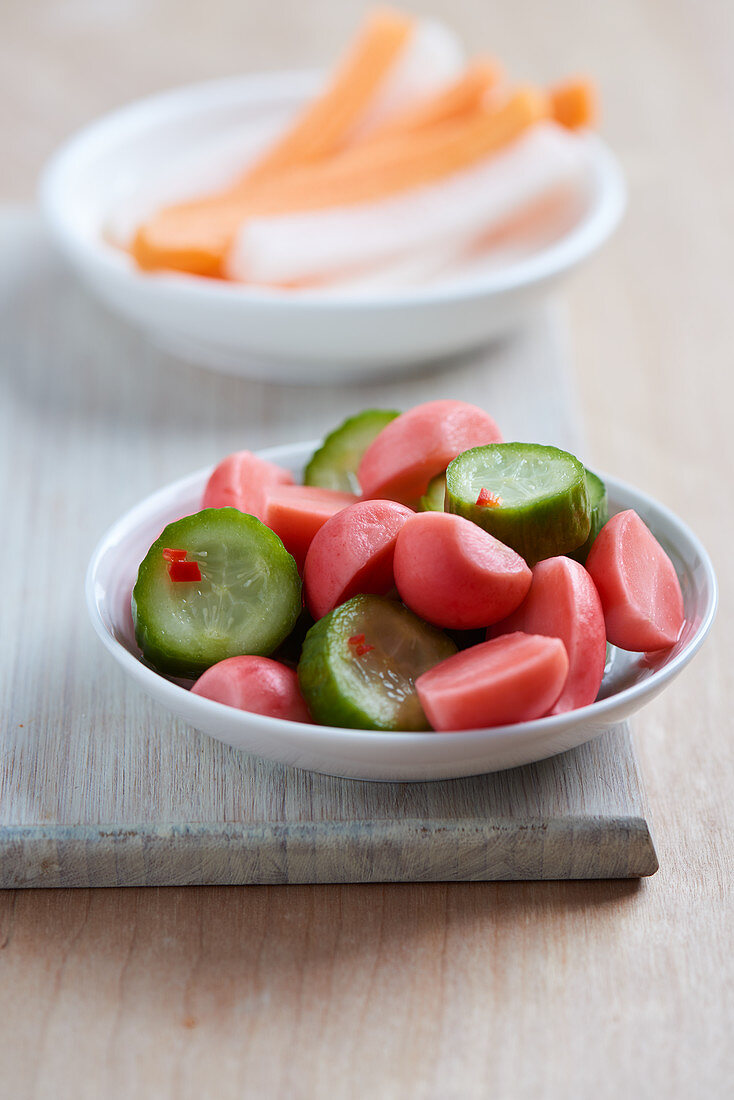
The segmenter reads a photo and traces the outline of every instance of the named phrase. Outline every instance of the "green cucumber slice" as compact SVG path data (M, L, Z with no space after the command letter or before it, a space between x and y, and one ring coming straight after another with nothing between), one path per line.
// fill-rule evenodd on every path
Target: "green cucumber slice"
M321 619L307 633L298 670L300 686L314 720L325 725L386 731L401 730L426 730L430 728L414 687L415 679L434 665L457 652L456 647L445 634L430 626L399 603L375 595L357 595ZM362 636L372 649L361 654L353 639Z
M609 518L607 491L604 482L595 474L586 468L585 473L590 506L590 530L588 539L578 548L569 555L583 565L596 537Z
M347 419L326 437L321 447L314 453L304 471L304 484L319 487L360 494L357 472L363 454L382 429L399 415L398 411L391 410L369 409Z
M269 655L291 632L301 611L301 582L294 559L285 549L278 536L257 519L234 508L206 509L169 524L151 547L140 566L132 597L132 609L136 638L146 661L160 672L181 677L196 677L221 659L244 654ZM186 549L188 560L198 562L201 581L172 581L163 554L164 548Z
M445 474L440 474L429 482L426 493L420 498L419 511L435 511L444 512L446 485L446 478Z
M458 456L447 468L447 510L470 519L523 556L530 566L545 558L571 552L583 544L590 532L590 508L584 467L575 456L558 448L544 445L513 442L472 448ZM482 506L476 502L483 489L499 497L498 506Z

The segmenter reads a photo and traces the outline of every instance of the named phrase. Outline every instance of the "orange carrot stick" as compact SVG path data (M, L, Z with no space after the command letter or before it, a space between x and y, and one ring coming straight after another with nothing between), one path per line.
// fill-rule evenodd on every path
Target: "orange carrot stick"
M357 145L324 162L294 170L247 194L236 192L166 208L138 229L131 251L141 268L171 268L204 275L223 275L226 257L237 229L248 216L307 211L371 202L428 184L467 167L510 142L531 125L547 115L547 98L532 88L519 89L501 105L478 108L463 118L446 121L406 135L398 134L374 144Z
M591 81L579 78L564 82L549 90L549 96L551 117L560 124L570 129L575 129L590 126L595 122L597 115L597 100L595 87Z
M502 105L480 108L462 118L441 123L408 135L398 134L377 144L357 145L317 167L295 170L281 181L274 181L267 189L252 196L242 214L277 214L370 202L427 184L466 167L510 142L529 126L547 116L546 98L532 88L516 90Z
M242 181L246 187L295 164L307 163L329 155L339 147L407 42L414 28L414 20L388 8L380 8L371 13L325 91L303 111L292 127L249 169Z
M497 83L500 77L500 67L491 61L476 61L467 67L460 77L445 88L416 105L402 112L378 127L358 142L363 145L379 141L386 137L417 130L464 115L478 107L487 91Z

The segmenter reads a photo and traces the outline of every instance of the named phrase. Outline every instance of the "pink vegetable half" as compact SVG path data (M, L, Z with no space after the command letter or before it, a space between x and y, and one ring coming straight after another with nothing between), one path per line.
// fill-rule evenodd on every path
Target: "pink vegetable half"
M622 649L640 652L654 651L672 646L677 641L684 623L684 606L680 584L672 562L646 525L632 509L614 515L597 535L586 562L586 567L598 590L604 613L607 637L610 642Z
M289 471L265 460L246 450L230 454L216 466L207 483L201 508L232 507L255 516L262 521L264 517L264 491L266 487L277 484L285 485L292 484L294 479Z
M311 718L300 691L296 672L275 660L259 656L244 655L225 659L212 666L199 678L191 689L193 693L232 707L272 717L301 722L310 722Z
M441 473L458 454L472 447L494 442L501 442L501 435L495 421L480 408L462 401L445 399L421 404L402 414L386 426L373 441L363 456L357 473L364 499L388 497L409 504L424 494L431 479Z
M414 612L434 625L451 629L468 629L486 626L504 618L518 607L530 588L532 573L522 557L471 521L450 513L426 512L411 516L404 524L397 538L393 565L396 585L402 600Z
M312 615L317 620L354 595L365 593L385 595L394 587L393 560L397 536L404 523L414 514L410 509L393 501L373 500L357 502L332 516L315 535L307 553L304 570L305 599Z
M518 609L506 619L489 628L488 639L518 631L560 638L563 642L569 659L569 673L563 690L551 713L561 713L588 705L596 699L603 678L606 653L606 637L604 616L600 599L592 579L582 565L568 557L560 556L541 561L534 567L531 587L527 596Z
M357 501L356 495L323 488L291 485L268 487L264 493L264 521L281 539L286 548L294 557L300 570L303 567L310 544L317 532L330 517Z
M569 665L565 648L561 639L518 632L502 636L467 649L445 660L422 675L415 682L416 690L429 722L438 732L491 727L532 720L548 714L563 689Z

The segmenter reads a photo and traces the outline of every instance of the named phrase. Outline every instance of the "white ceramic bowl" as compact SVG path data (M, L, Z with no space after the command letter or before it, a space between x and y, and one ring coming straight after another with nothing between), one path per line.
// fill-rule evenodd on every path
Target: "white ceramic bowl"
M390 373L476 347L510 329L547 294L553 284L598 248L618 223L625 204L625 187L618 164L600 139L591 134L581 137L588 159L587 184L556 224L530 236L500 262L458 278L416 288L365 293L292 292L260 289L177 274L142 274L126 254L107 243L103 234L112 211L139 187L154 187L176 163L183 165L177 176L186 177L192 149L227 147L228 178L236 169L237 130L254 121L264 127L280 125L317 86L316 73L284 73L236 78L191 86L140 101L108 115L71 138L46 167L40 186L41 205L51 234L91 291L117 312L143 329L163 348L198 364L249 377L292 382L349 382ZM189 166L196 177L193 193L215 185L195 162Z
M129 600L139 564L165 524L197 510L210 469L183 478L147 498L118 521L101 540L88 567L86 586L87 605L95 629L110 653L143 690L194 727L238 749L301 768L356 779L393 781L432 780L478 774L533 762L564 751L592 739L610 725L622 721L656 696L684 667L700 647L712 623L717 603L716 579L710 559L697 538L674 514L637 490L606 476L611 511L635 508L671 556L681 581L687 621L680 639L671 650L655 655L630 654L613 649L599 698L593 705L569 713L506 727L447 733L380 733L289 722L245 712L199 697L142 664L135 641ZM261 455L288 468L298 477L315 444L298 444L264 450Z

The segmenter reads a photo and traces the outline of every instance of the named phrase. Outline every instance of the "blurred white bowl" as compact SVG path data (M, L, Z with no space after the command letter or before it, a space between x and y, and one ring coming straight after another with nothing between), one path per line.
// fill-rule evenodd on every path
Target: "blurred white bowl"
M565 714L510 726L450 733L384 733L289 722L234 709L193 694L142 664L134 637L130 599L139 564L165 524L199 509L209 469L182 479L147 498L118 521L101 540L89 564L86 585L87 605L95 630L108 650L132 679L163 706L198 729L238 749L301 768L356 779L394 781L423 781L479 774L538 761L591 740L609 726L624 720L653 698L683 669L700 647L714 619L717 600L716 579L710 559L697 538L676 516L646 495L611 478L605 478L612 512L634 507L670 555L682 584L686 622L680 639L672 649L656 654L635 654L613 649L598 700L590 706ZM261 456L285 466L299 477L316 444L297 444L263 450Z
M625 185L617 162L601 140L592 134L579 136L588 157L587 183L563 214L489 259L487 267L475 266L460 276L416 288L346 292L270 290L171 273L143 274L125 253L109 243L103 234L117 211L141 191L159 202L189 197L232 177L252 152L253 125L262 139L285 121L318 85L318 73L276 73L200 84L148 98L106 116L70 139L53 158L42 175L40 197L45 219L55 241L91 290L110 307L145 330L160 347L195 363L251 378L304 383L357 381L472 349L514 327L556 281L599 247L617 225L625 204ZM172 176L181 182L171 191Z

